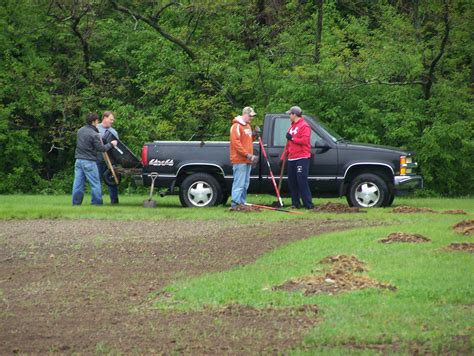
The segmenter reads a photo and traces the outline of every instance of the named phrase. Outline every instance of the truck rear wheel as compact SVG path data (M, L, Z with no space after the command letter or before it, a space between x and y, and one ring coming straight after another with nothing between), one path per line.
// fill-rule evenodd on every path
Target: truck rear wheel
M183 207L208 207L220 204L222 200L222 190L220 185L216 179L212 175L204 173L195 173L184 179L180 186L180 201Z
M383 206L387 196L389 193L387 185L383 178L375 174L365 173L357 176L350 182L349 191L347 196L347 200L350 206L364 208L379 207Z

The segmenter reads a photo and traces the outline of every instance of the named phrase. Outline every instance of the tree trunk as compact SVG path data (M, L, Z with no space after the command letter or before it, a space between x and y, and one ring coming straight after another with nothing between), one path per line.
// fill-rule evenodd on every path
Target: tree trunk
M431 94L431 90L434 80L434 74L436 66L439 61L445 52L446 46L449 36L450 29L449 16L449 0L445 0L444 5L443 16L444 28L444 32L439 51L436 57L432 61L429 67L428 72L426 76L426 83L423 87L423 91L425 100L430 99Z
M315 43L314 62L317 63L321 62L320 61L320 57L321 41L322 37L323 15L323 0L316 0L317 12L317 19L316 28Z

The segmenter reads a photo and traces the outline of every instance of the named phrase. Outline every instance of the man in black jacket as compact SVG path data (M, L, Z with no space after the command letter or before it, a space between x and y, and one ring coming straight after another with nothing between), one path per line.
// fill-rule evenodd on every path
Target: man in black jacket
M86 125L79 129L77 133L77 141L75 153L75 173L72 196L72 205L81 205L83 200L85 187L86 178L91 187L92 198L91 205L103 205L102 192L100 178L97 163L97 158L98 152L106 152L117 145L117 141L114 140L105 145L102 142L97 127L99 120L99 116L95 113L88 113L86 120Z

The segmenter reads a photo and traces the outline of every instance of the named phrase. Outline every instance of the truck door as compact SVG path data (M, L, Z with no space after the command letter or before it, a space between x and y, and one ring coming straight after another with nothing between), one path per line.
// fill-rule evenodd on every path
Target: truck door
M319 191L329 192L336 189L337 164L338 160L336 147L328 142L328 148L315 148L316 142L323 142L325 141L317 131L317 128L310 125L312 129L311 140L311 158L309 174L309 180L311 191L315 193ZM287 115L275 116L272 123L271 137L265 141L269 144L266 148L271 164L271 167L278 183L281 170L281 164L280 157L286 144L286 133L290 125L290 121ZM287 177L287 169L286 167L283 175L282 192L288 192ZM268 176L268 170L266 165L262 165L262 181ZM271 192L273 188L270 181L266 186Z

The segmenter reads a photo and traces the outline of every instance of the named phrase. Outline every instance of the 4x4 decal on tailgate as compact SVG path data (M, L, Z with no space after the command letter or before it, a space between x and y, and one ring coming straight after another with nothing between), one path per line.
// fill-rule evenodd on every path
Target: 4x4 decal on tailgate
M152 159L149 161L149 165L154 166L174 166L174 160L172 159L160 160L156 159Z

